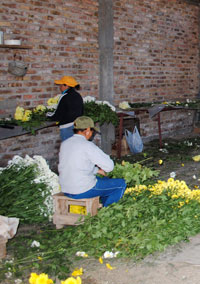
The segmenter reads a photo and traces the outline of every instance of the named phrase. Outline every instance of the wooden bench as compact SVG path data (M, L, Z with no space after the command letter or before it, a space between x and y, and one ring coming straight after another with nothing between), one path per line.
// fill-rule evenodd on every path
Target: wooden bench
M98 210L101 206L99 202L99 197L92 198L88 199L73 199L69 198L62 193L58 193L54 195L53 194L54 207L53 222L56 226L57 229L63 228L65 224L66 225L78 225L84 222L84 219L85 215L90 213L92 217L93 216L97 214ZM70 213L74 211L73 208L75 206L82 206L80 208L82 212L86 212L81 214ZM79 220L80 218L81 216L81 220Z

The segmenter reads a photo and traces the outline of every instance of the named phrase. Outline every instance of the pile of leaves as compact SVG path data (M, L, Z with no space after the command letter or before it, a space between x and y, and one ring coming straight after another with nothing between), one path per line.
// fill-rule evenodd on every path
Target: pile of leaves
M142 166L140 163L133 163L122 161L122 163L116 163L113 171L107 175L111 178L124 178L128 187L131 187L135 185L143 184L147 184L151 183L153 178L157 177L159 175L159 171L158 170L154 170L150 168Z

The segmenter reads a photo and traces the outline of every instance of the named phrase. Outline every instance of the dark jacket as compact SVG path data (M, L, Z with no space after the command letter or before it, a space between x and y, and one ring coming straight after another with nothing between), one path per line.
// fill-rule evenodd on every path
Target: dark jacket
M58 121L60 126L71 122L72 122L78 117L83 115L83 100L80 94L73 88L69 88L65 93L61 95L60 99L59 99L57 107L55 111L47 114L49 118L54 121Z

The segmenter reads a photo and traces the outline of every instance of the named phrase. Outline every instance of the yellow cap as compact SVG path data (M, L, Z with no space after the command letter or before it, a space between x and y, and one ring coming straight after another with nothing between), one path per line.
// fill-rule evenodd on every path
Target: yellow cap
M65 76L63 77L59 80L55 80L54 83L60 85L65 84L69 86L70 87L74 87L80 84L78 84L78 83L73 77L69 76Z

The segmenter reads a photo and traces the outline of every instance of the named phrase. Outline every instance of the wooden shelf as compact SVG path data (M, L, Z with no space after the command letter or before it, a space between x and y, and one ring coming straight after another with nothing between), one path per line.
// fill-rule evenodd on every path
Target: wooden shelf
M33 47L26 45L10 45L0 44L0 48L4 48L17 49L30 49Z

